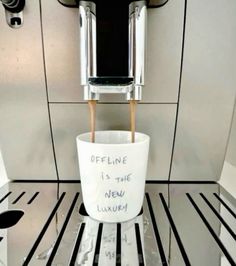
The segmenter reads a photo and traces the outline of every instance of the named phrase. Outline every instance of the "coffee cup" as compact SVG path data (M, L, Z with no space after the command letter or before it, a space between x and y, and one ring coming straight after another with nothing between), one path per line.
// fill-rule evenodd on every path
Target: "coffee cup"
M86 210L91 217L102 222L123 222L132 219L139 214L143 203L148 156L150 138L146 134L135 132L135 142L131 143L131 131L95 131L95 143L90 141L90 132L79 135L76 139L82 191L83 199Z

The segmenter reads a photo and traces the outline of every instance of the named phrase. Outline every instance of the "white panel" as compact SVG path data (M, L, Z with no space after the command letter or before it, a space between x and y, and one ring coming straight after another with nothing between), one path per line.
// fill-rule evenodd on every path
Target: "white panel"
M148 33L147 44L147 57L146 61L147 63L145 79L145 86L143 96L143 100L147 102L177 102L178 91L180 70L183 28L184 8L184 0L169 0L166 5L160 8L148 9L148 18L147 29Z
M218 180L220 176L224 159L227 142L234 103L236 78L235 72L236 66L236 2L233 0L225 1L217 0L201 1L189 0L187 7L187 18L183 70L177 133L173 164L172 174L171 178L181 180Z
M234 114L232 118L232 123L227 150L224 164L223 169L221 174L220 183L223 187L235 197L236 197L236 105L234 108Z
M56 0L50 1L46 0L42 0L42 11L43 29L45 54L48 86L49 90L49 101L77 101L82 99L82 89L80 85L80 80L79 39L79 12L78 8L68 8L62 5Z
M55 179L56 177L49 127L46 92L44 78L40 21L39 0L32 0L26 2L24 14L24 25L19 29L13 29L8 26L5 21L4 7L0 6L0 103L0 142L1 150L7 173L10 179Z
M227 149L226 157L226 161L227 161L231 164L236 167L236 104L234 108L234 113L232 119L232 123L230 135L229 141Z
M173 139L174 125L176 106L175 104L171 105L141 104L137 106L137 131L138 131L148 134L151 138L148 170L147 179L152 179L167 180L169 171L172 145ZM89 125L88 108L86 104L51 104L50 107L51 111L57 161L60 179L79 179L79 173L77 157L75 137L79 134L89 131ZM129 130L129 106L125 104L99 104L97 107L97 123L96 130Z

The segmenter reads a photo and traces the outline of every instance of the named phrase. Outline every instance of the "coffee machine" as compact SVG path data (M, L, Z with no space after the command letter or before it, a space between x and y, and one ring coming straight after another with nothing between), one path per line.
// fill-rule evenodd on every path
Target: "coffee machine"
M235 34L236 21L235 17L236 1L209 0L204 2L191 0L179 0L121 1L119 8L113 1L37 0L1 0L0 13L0 156L9 182L0 190L0 215L8 210L23 210L24 214L15 225L0 226L0 260L7 265L73 265L79 259L82 265L109 265L126 263L131 265L222 265L226 261L233 266L236 262L235 235L235 194L229 194L218 182L227 185L221 174L224 165L235 166L235 84L236 55ZM134 99L139 101L136 114L137 130L148 134L151 138L147 182L147 192L141 213L135 220L125 224L100 224L90 219L82 205L75 139L78 134L89 131L89 112L87 104L88 99L98 100L96 121L98 130L129 129L128 100ZM117 22L123 31L118 30L111 20ZM233 184L235 179L232 175L227 182ZM107 36L112 37L112 45L108 44L109 40ZM117 10L126 14L118 16Z

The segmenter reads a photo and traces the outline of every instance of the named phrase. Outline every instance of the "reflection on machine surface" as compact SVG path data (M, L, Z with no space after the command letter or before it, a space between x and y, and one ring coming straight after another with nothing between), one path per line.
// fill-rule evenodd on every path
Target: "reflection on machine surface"
M21 210L25 213L15 225L7 229L0 229L0 265L103 265L205 265L235 265L236 259L236 200L217 183L192 184L182 183L147 183L142 213L134 219L124 223L101 223L90 218L87 214L82 202L82 196L79 183L48 183L13 182L5 185L0 191L0 214L10 210Z

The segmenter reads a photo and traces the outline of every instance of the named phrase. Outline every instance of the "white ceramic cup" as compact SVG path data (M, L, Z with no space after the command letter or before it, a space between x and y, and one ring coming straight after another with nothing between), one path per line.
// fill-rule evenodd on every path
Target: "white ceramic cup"
M95 143L90 142L90 133L84 133L76 137L77 145L81 182L83 198L85 207L89 215L94 219L105 222L121 222L129 220L137 216L141 209L143 201L144 195L146 173L150 138L146 135L141 133L135 133L135 143L131 143L131 131L97 131L95 134Z

